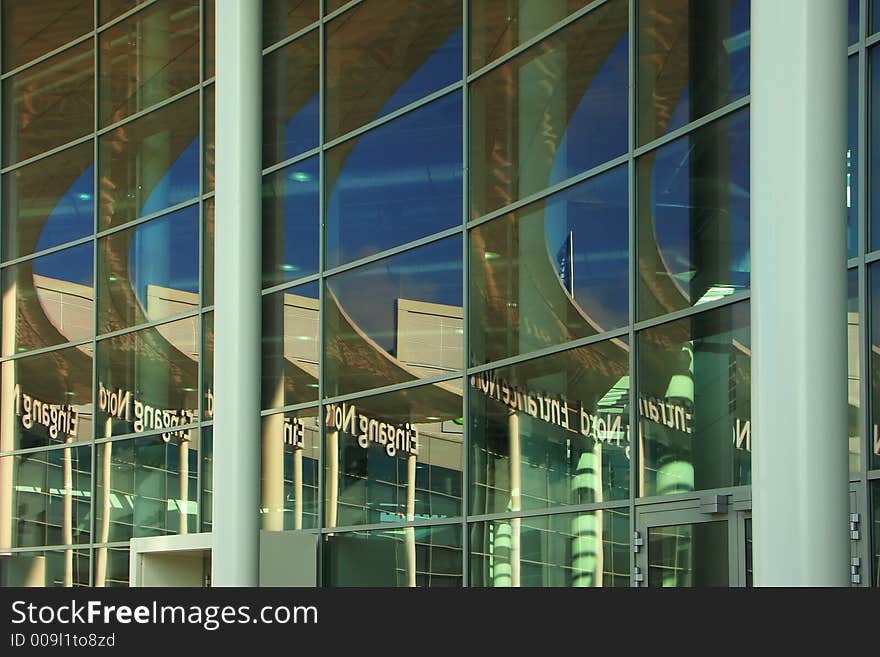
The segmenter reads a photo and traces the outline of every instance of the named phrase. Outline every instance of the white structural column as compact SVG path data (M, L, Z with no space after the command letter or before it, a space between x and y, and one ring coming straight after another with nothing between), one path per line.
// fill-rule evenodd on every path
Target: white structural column
M840 0L753 0L751 6L751 201L752 325L753 519L755 584L765 586L844 586L848 584L848 484L846 335L845 162L847 3Z
M214 467L212 584L216 586L257 586L259 566L260 420L261 254L261 196L262 0L218 0L216 6L216 198L215 283L217 291L215 309L215 420L213 450Z

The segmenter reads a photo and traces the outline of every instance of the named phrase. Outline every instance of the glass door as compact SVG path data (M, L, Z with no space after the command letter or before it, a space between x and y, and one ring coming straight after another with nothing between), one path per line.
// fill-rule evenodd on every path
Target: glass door
M714 495L708 499L650 505L637 509L635 547L636 552L634 582L637 586L664 587L722 587L751 586L751 520L748 502L731 504L730 496Z

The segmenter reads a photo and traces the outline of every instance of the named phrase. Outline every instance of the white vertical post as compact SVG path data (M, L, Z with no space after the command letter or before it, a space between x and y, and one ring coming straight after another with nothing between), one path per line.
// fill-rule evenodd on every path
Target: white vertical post
M259 567L260 414L261 282L262 0L218 0L216 7L216 229L215 252L216 271L215 338L215 396L213 526L212 584L216 586L257 586Z
M751 154L752 372L754 572L756 585L844 586L848 584L848 485L846 333L845 163L847 23L847 3L836 0L753 0L751 6Z

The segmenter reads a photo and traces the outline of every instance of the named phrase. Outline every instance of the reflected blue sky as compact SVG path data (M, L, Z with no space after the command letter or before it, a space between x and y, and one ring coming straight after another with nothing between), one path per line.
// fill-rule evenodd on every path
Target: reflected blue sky
M462 30L458 29L398 88L373 119L377 119L455 82L462 79Z
M94 282L93 265L93 244L89 242L84 244L36 258L33 262L33 271L35 275L58 279L92 287Z
M60 199L46 219L34 250L39 251L87 236L92 233L94 218L94 165L90 165L74 182L69 189Z
M651 172L651 206L655 239L670 274L686 284L695 266L692 232L698 224L697 215L720 208L727 217L730 226L725 233L725 246L729 247L731 282L738 287L748 288L750 276L749 251L749 116L747 108L671 143L657 150ZM718 149L717 168L702 172L694 166L694 154L711 149ZM711 190L714 205L710 208L693 207L692 188L697 181ZM702 176L712 176L709 180Z
M750 0L737 0L730 6L729 25L725 31L731 35L723 40L722 45L728 54L724 74L727 78L727 96L724 102L731 102L750 93ZM692 76L688 76L686 85L671 115L665 133L678 129L705 112L692 112L691 105L693 86ZM705 80L701 82L705 85Z
M606 329L625 324L628 316L628 168L624 165L604 174L586 181L550 197L545 206L545 238L549 257L555 268L558 276L562 276L563 260L558 255L566 250L568 237L571 232L574 261L574 298L588 316Z
M326 244L327 266L331 267L393 247L459 224L462 220L462 110L460 93L453 93L361 135L345 159L341 172L330 190L327 208ZM344 144L327 153L328 162L344 153Z
M628 116L627 89L628 71L628 31L624 33L596 72L568 121L556 152L548 185L552 185L627 152ZM563 84L558 91L563 94L567 91ZM527 89L521 93L529 94Z
M264 245L263 281L265 287L316 273L319 266L319 158L315 156L264 177L263 202L264 223L276 220L275 236L283 242L282 262L278 262L273 251L277 245L270 243Z
M199 158L200 140L197 136L182 152L156 185L139 211L138 216L145 216L190 199L198 195L199 183Z
M147 308L147 286L152 284L197 294L199 289L198 248L199 240L198 205L193 205L138 226L134 229L128 253L129 279L142 307Z
M319 139L319 114L320 102L317 93L291 118L285 129L285 140L284 157L281 161L285 160L317 147Z
M194 205L172 214L146 223L134 229L129 255L129 279L141 304L145 306L147 285L151 284L198 293L198 206ZM46 220L38 242L38 250L91 234L94 209L93 198L94 166L89 166L64 194ZM144 216L197 195L199 181L199 139L195 139L178 157L150 194L138 215ZM67 257L45 257L34 261L34 274L90 285L93 279L91 245L87 248L61 252Z

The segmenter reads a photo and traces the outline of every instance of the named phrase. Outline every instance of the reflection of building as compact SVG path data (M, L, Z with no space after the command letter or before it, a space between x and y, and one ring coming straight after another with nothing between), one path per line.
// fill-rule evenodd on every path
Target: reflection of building
M783 174L756 174L773 159L750 154L765 120L759 74L779 67L754 41L761 8L784 0L537 2L420 1L299 2L226 3L213 0L158 0L124 11L88 1L5 2L2 9L3 126L0 209L0 582L125 585L132 538L213 533L215 581L230 583L230 556L254 547L260 529L312 537L320 545L321 585L575 586L751 584L753 563L774 546L762 537L761 501L800 500L783 469L778 490L758 476L765 446L800 439L789 450L792 469L823 453L816 472L831 471L833 445L848 453L853 518L851 555L875 566L850 573L861 585L875 581L880 536L866 530L878 507L880 346L873 184L873 102L874 39L867 1L808 4L856 7L849 49L850 112L846 188L849 282L848 309L827 294L825 316L847 321L848 427L828 428L820 442L803 447L836 409L828 393L768 437L759 423L783 406L764 399L834 378L830 375L773 377L757 343L761 319L774 311L752 273L776 264L779 279L797 268L797 246L762 259L762 180L784 185ZM265 25L243 79L231 79L227 43L250 23ZM811 339L824 317L777 321L795 347ZM244 98L261 122L262 143L245 133L257 124L231 112L230 98ZM231 215L230 195L248 180L253 204ZM820 488L829 502L847 486L843 469ZM261 89L217 94L218 86L260 82ZM792 317L805 318L822 287L814 283L807 300ZM834 340L809 347L817 369ZM799 299L795 276L775 306ZM252 514L233 515L233 500L251 500ZM232 137L253 151L224 157ZM772 23L782 44L794 19ZM832 241L808 260L818 272ZM238 250L261 243L242 261Z

